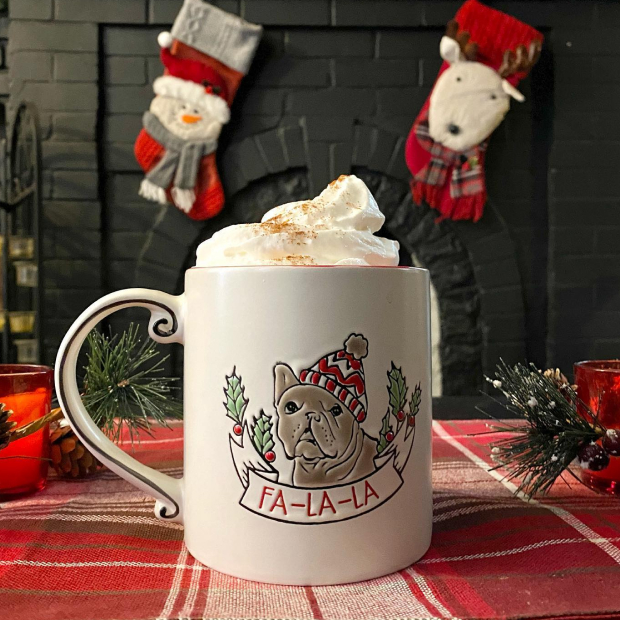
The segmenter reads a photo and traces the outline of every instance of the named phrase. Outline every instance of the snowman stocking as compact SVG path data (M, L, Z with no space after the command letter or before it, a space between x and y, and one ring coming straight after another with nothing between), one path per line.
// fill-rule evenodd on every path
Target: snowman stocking
M486 199L484 159L488 139L507 113L511 100L524 101L516 86L538 59L543 37L538 31L510 16L485 6L475 0L467 0L458 11L440 42L440 54L444 62L430 95L415 121L407 141L405 152L407 164L412 174L411 185L414 201L420 205L424 202L441 213L441 218L478 220L482 215Z
M140 195L149 200L164 203L171 202L195 221L214 217L224 206L224 195L215 159L220 131L230 118L230 107L241 80L249 68L263 29L200 0L185 0L171 31L159 34L164 75L156 79L153 85L155 96L143 118L143 127L134 146L135 156L145 175L140 187Z

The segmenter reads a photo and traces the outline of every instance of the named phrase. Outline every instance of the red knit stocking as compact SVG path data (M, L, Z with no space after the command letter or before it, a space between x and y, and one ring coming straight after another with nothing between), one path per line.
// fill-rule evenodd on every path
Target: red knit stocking
M426 203L440 212L440 219L447 218L455 220L468 219L476 221L482 216L487 197L484 179L484 153L486 145L486 137L476 148L475 157L459 157L459 151L453 151L437 142L429 144L428 127L430 95L418 115L408 138L405 151L407 165L413 177L411 184L413 199L418 204ZM467 0L458 11L455 18L461 31L469 31L470 41L477 44L476 61L497 70L501 66L506 50L515 50L520 45L529 46L532 41L542 41L542 35L533 28L504 13L490 8L474 0ZM517 72L506 79L514 86L525 76L527 72ZM438 78L451 66L445 61L438 74Z
M192 219L201 220L215 216L224 206L224 195L216 164L217 141L222 127L230 119L230 106L243 76L248 71L263 29L201 0L185 0L171 30L158 35L164 72L153 84L155 97L143 118L143 127L135 143L135 157L146 175L140 186L140 194L147 199L162 203L172 203Z

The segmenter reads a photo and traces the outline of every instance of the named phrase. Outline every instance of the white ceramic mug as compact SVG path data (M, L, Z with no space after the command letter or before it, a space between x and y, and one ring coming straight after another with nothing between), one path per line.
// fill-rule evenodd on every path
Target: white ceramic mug
M432 527L429 278L427 270L396 267L358 267L253 266L192 268L187 272L185 293L177 297L146 289L131 289L113 293L92 304L75 322L61 344L56 363L56 395L70 424L89 449L109 468L156 499L156 515L162 519L184 523L187 549L195 558L218 571L253 580L283 584L314 585L343 583L372 578L401 569L418 560L429 548ZM82 403L76 379L77 353L89 331L102 319L118 309L141 305L151 311L149 333L156 341L184 343L184 477L179 481L137 462L105 437L92 421Z

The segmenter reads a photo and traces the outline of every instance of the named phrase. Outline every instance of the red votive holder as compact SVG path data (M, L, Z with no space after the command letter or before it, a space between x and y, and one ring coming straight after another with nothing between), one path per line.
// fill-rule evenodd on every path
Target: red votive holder
M43 489L46 485L50 451L48 426L46 425L42 430L10 443L5 449L0 450L0 500L4 500ZM50 410L53 385L53 370L46 366L9 364L0 366L0 403L13 412L10 419L17 423L18 428L45 416Z
M575 363L574 369L578 398L589 408L589 412L582 406L577 405L579 413L588 419L592 420L592 413L597 420L605 429L620 429L620 360L594 360ZM581 469L581 477L585 484L598 491L620 495L620 457L610 456L610 464L602 470L597 472L585 469Z

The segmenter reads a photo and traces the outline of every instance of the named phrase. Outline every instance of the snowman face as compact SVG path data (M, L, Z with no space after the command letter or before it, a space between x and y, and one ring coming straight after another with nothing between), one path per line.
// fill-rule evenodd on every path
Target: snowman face
M218 138L223 125L218 121L206 110L194 104L188 103L180 99L158 95L151 101L150 110L159 120L165 128L175 135L185 140L193 140L197 141L214 140Z

